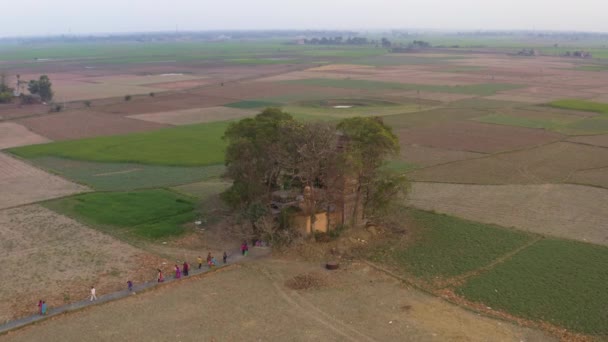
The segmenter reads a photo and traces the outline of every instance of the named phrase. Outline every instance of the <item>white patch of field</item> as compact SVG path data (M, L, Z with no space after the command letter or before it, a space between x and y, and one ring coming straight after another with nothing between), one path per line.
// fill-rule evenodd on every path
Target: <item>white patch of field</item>
M608 189L567 184L519 185L477 185L434 183L414 182L409 196L408 204L419 209L429 210L452 215L475 221L516 228L542 234L604 245L608 245Z
M0 187L1 191L0 200L0 209L31 203L88 191L87 187L70 182L64 179L41 170L15 158L11 157L4 153L0 153Z
M344 109L351 108L354 106L350 105L335 105L337 106L333 106L333 108L338 109Z
M225 107L209 107L207 108L196 108L166 112L151 113L128 116L130 118L151 122L175 125L185 125L208 122L232 120L254 115L260 111Z
M0 123L0 150L13 147L36 144L46 143L52 141L44 137L30 131L25 127L21 125L15 123L9 122Z

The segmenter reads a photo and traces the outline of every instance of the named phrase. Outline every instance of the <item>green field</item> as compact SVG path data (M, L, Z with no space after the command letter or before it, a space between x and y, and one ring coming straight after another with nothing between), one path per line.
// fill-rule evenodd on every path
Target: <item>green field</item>
M78 183L85 184L96 190L103 191L125 191L138 189L167 187L190 183L206 179L217 178L221 176L225 169L223 165L197 166L188 167L125 163L106 163L83 161L53 157L41 157L29 160L41 167Z
M87 193L48 202L44 204L46 207L113 235L123 238L133 237L155 239L180 235L186 231L183 224L194 220L196 216L194 200L190 197L184 196L171 191L160 189L131 192L107 192Z
M481 302L488 306L530 319L546 321L579 332L604 336L608 339L608 293L607 289L608 279L608 248L577 242L553 239L544 239L520 252L510 259L487 272L469 280L458 292L470 300Z
M296 117L301 116L317 116L331 118L340 118L358 116L380 116L393 115L421 111L429 108L428 106L414 103L397 103L379 100L352 98L354 99L328 99L317 101L305 101L285 106L283 109ZM349 106L349 108L336 108L333 106Z
M412 209L408 209L411 222L409 223L413 241L409 242L407 246L395 247L388 257L388 262L396 265L405 272L414 276L430 281L438 277L451 277L461 275L485 266L503 255L512 251L530 241L534 236L523 232L507 229L493 225L484 224L461 219L455 217Z
M283 81L289 83L301 84L310 86L329 87L352 89L375 90L414 90L449 93L470 94L484 96L492 95L499 91L521 88L521 85L496 83L469 85L452 86L412 84L389 82L383 82L366 80L352 79L303 79L301 80Z
M216 179L218 180L210 180L176 186L171 189L189 196L199 198L197 199L205 200L211 197L219 194L227 189L232 183Z
M68 141L55 142L47 144L26 146L9 150L10 152L25 158L54 157L91 161L117 163L129 163L152 164L172 166L204 166L224 163L225 142L221 138L229 122L215 122L202 124L168 128L156 131L116 136L107 136Z
M355 60L350 63L374 66L386 66L409 65L447 65L451 60L467 58L466 57L460 56L430 57L413 56L404 54L385 54L387 55L377 56Z
M557 108L575 110L585 111L599 113L604 114L608 114L608 103L603 103L584 100L576 99L562 99L564 100L559 100L548 103L549 106Z

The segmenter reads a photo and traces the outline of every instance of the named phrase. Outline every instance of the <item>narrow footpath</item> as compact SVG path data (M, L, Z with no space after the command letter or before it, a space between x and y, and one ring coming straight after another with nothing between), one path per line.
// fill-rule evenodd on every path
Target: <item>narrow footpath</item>
M240 250L234 251L230 256L226 264L221 263L221 258L218 266L211 268L205 265L199 270L195 265L190 269L189 276L183 276L179 279L175 279L174 274L165 274L164 282L158 284L157 279L143 283L134 284L132 292L127 289L116 292L104 294L98 294L98 299L91 302L88 298L80 301L49 309L46 315L35 314L0 325L0 334L32 324L65 313L82 309L87 307L101 304L135 295L139 292L151 289L206 273L232 265L250 261L270 255L270 248L250 247L249 253L246 257L242 255Z

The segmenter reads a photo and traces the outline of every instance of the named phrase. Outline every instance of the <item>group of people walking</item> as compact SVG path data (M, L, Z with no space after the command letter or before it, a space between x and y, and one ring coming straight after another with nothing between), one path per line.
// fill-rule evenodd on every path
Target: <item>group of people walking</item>
M184 261L181 268L176 264L174 265L175 279L179 279L183 276L188 276L190 272L190 266L187 261ZM205 261L210 269L218 265L216 258L209 252ZM47 315L47 305L45 301L39 299L38 306L38 315ZM96 291L95 287L91 285L89 301L97 301ZM247 255L249 248L246 241L241 246L241 251L243 256ZM158 283L164 282L164 276L161 269L157 269L158 274L157 279ZM203 265L203 260L200 255L197 259L199 271ZM133 282L128 279L127 284L128 289L131 293L133 290ZM222 259L224 264L226 264L228 259L228 255L224 250Z
M175 279L179 279L183 276L188 276L190 271L190 266L187 261L184 261L181 268L176 264L174 265ZM218 265L216 258L209 252L206 259L206 262L209 268L212 268ZM159 283L164 282L164 277L163 273L161 269L157 269L158 276L157 277L157 282ZM197 257L198 269L201 269L203 265L203 260L201 256ZM226 264L227 262L228 256L225 251L223 254L223 263Z

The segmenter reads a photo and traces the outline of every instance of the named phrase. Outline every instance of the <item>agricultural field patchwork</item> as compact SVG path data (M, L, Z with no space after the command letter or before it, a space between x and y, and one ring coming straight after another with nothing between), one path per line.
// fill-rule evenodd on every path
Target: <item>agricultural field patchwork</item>
M53 157L42 157L29 160L38 166L78 183L85 184L93 189L100 191L122 191L151 188L167 187L190 183L201 180L221 177L224 171L224 165L196 166L170 166L132 163L107 163L83 161Z
M131 192L101 192L79 195L45 203L46 207L111 235L127 240L135 238L156 239L178 236L187 231L184 224L192 222L196 217L194 200L190 197L181 195L168 190L156 189Z
M426 127L415 127L396 131L402 144L419 145L446 149L484 153L492 153L513 150L544 144L561 139L561 135L540 130L472 122L451 122L447 123L440 123Z
M85 186L73 183L58 176L50 174L27 163L3 153L0 153L0 189L2 189L2 196L0 196L0 209L37 202L78 193L89 191L89 189Z
M138 133L128 135L108 136L57 142L41 145L35 145L12 149L11 152L24 158L55 157L88 161L119 163L136 163L175 166L202 166L223 163L225 142L221 139L228 124L227 121L203 124L168 128L150 132Z
M68 111L51 115L31 117L19 120L19 123L34 132L54 140L71 140L99 136L125 134L137 132L141 132L157 130L168 125L131 119L116 115L112 115L88 110L77 110L75 111Z
M159 112L127 116L128 118L146 121L178 126L220 121L227 121L239 119L257 114L260 110L251 110L223 107L209 107L205 108L196 108L172 111L168 112Z
M442 182L470 184L523 184L572 183L579 173L583 173L587 170L598 169L608 167L608 155L603 147L563 142L558 142L534 148L500 154L490 155L485 157L453 162L449 164L433 166L427 168L415 170L408 174L410 179L417 181ZM599 186L605 186L608 174L603 174L596 182L583 184Z
M575 110L586 111L604 114L608 114L608 103L603 103L584 100L574 99L565 99L551 102L547 105L557 108Z
M448 93L471 94L483 96L493 95L497 92L522 87L514 84L501 84L495 83L487 84L465 85L448 86L432 85L385 82L356 79L303 79L305 80L286 81L285 83L301 84L311 86L333 87L340 88L349 88L371 90L406 90L433 91L444 93Z
M408 222L411 227L412 233L410 240L402 247L392 247L388 255L381 253L372 257L378 260L388 257L386 261L398 266L400 270L431 283L439 277L449 278L467 273L489 264L499 257L533 240L534 236L520 231L506 229L497 226L470 221L450 216L412 209L408 209Z
M608 189L568 184L516 185L481 185L413 182L411 191L408 195L408 205L418 208L456 216L475 221L515 228L541 234L608 246L608 233L604 226L608 219Z
M608 248L570 241L553 239L546 239L537 242L521 251L489 271L473 277L456 291L466 298L521 317L547 322L580 332L595 335L601 339L608 336L607 314L605 305L608 301L608 294L605 288L608 278L606 266L608 262Z
M22 125L11 122L0 122L0 150L15 147L34 144L40 144L50 142L48 138L32 132Z
M89 285L95 283L99 291L108 292L122 290L125 278L139 282L150 279L150 269L154 269L160 263L161 259L101 233L65 216L58 214L39 205L30 205L0 211L0 253L3 264L3 272L12 275L3 278L0 290L0 322L31 315L36 308L33 304L43 297L51 307L55 307L84 299Z

